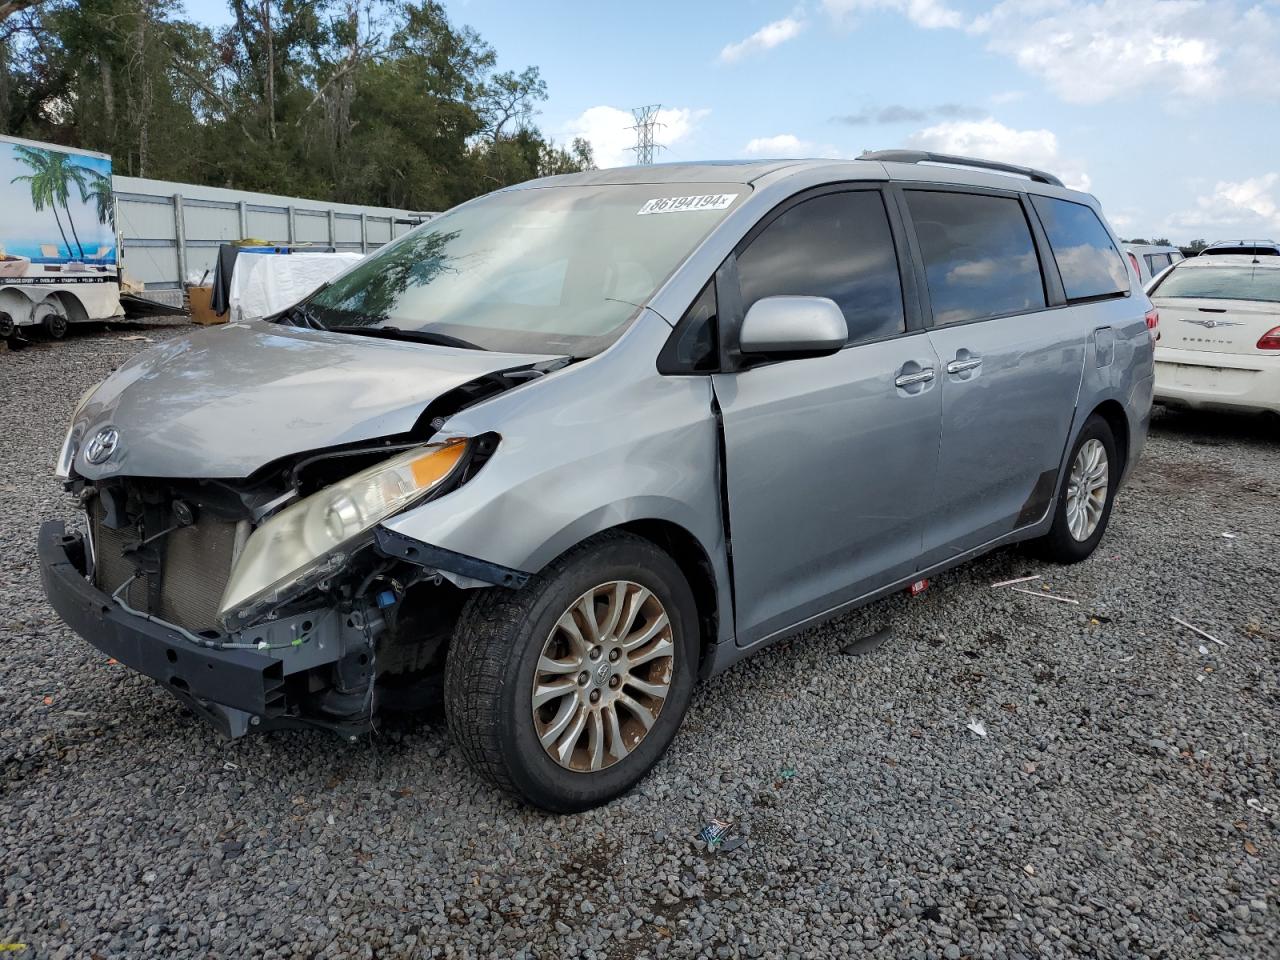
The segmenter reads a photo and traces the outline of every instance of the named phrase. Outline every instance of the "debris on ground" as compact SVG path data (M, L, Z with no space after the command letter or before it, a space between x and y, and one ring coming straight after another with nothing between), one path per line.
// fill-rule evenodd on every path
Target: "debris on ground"
M871 634L860 638L840 648L842 654L850 656L863 656L873 652L891 638L891 629L886 627Z
M986 738L988 734L983 722L976 718L971 718L968 723L966 728L974 733L981 738Z
M1198 635L1219 645L1224 647L1228 645L1214 636L1175 616L1171 616L1172 621L1190 630Z
M1018 587L1011 587L1013 591L1023 594L1075 605L1079 605L1079 600L1061 596L1047 592L1047 588L1040 591L1036 591Z
M1010 586L1018 584L1030 582L1041 579L1041 575L1035 574L1001 581L990 584L991 588L998 588Z
M722 821L714 818L702 828L697 837L701 841L714 848L720 844L731 825L731 821Z
M745 844L747 838L743 836L737 836L724 841L718 848L718 852L723 853L729 853L739 848Z

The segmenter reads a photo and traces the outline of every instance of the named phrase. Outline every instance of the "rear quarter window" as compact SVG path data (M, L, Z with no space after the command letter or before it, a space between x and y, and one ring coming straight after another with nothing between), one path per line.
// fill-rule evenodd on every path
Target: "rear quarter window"
M1033 194L1032 202L1047 234L1068 301L1124 294L1129 291L1128 274L1120 253L1094 211L1087 205Z

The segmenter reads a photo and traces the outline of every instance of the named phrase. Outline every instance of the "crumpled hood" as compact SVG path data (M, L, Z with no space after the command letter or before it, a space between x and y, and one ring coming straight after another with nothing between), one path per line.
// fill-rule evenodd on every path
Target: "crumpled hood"
M279 457L406 432L433 399L478 377L554 359L543 355L497 353L387 340L251 321L209 328L169 340L134 357L99 385L74 419L73 436L78 444L75 471L94 481L115 475L239 479ZM100 466L86 462L88 442L109 426L119 432L115 452Z

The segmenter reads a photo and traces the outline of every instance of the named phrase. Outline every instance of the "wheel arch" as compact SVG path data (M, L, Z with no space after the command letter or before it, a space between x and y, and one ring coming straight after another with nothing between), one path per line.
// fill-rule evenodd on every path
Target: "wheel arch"
M616 504L614 509L585 516L572 526L572 536L557 536L535 555L536 562L522 568L531 573L539 572L559 557L587 541L608 532L626 532L649 541L671 557L680 569L694 595L700 623L700 664L706 665L708 653L716 644L732 637L732 596L727 563L723 559L723 546L719 555L711 549L687 526L657 511L619 510Z
M1129 419L1122 404L1114 399L1106 399L1095 406L1088 416L1099 415L1109 426L1117 449L1122 475L1128 472L1131 441ZM1090 418L1086 417L1084 423Z
M692 533L680 525L669 520L652 518L629 521L611 529L633 534L649 541L671 557L683 574L693 594L699 618L699 664L705 663L709 652L718 640L720 621L719 593L715 569L707 552Z
M0 286L0 310L10 315L15 323L21 325L30 324L35 306L35 301L25 290L17 286Z
M62 313L69 323L78 323L90 320L87 308L76 294L68 290L57 290L47 296L44 301L51 301L61 308Z

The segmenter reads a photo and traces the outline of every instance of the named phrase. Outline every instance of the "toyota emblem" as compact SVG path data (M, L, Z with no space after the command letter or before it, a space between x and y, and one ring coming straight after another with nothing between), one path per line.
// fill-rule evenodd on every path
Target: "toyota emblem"
M95 465L103 464L111 458L116 451L119 440L119 431L113 427L106 427L99 431L88 444L85 451L85 458L88 463Z

